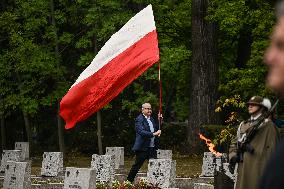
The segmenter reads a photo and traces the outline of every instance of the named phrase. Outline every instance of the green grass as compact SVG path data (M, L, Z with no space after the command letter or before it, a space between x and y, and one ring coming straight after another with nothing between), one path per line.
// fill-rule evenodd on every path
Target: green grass
M184 155L174 155L173 158L176 162L177 163L176 167L176 171L177 177L193 177L191 178L197 177L201 174L202 162L202 156L196 155L190 155L192 156ZM70 155L64 158L64 166L67 167L90 167L91 161L91 155L90 157L82 156L70 156ZM35 157L37 158L33 158L32 165L32 174L37 175L39 175L41 166L42 157ZM134 156L130 157L131 156L127 156L124 161L125 167L125 171L128 172L134 162L135 158ZM145 172L147 171L147 167L148 163L147 160L143 165L140 171Z

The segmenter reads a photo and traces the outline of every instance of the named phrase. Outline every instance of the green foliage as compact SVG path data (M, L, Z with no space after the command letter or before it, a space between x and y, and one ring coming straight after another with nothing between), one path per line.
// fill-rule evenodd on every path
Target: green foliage
M3 92L6 110L13 109L20 109L30 114L34 114L38 113L39 108L46 99L55 88L52 85L60 75L61 71L57 69L57 58L55 57L51 47L47 45L40 36L46 36L43 32L44 27L49 26L46 17L48 17L50 5L44 1L36 1L30 2L20 1L16 1L17 8L13 9L8 9L0 14L2 18L0 25L5 25L3 33L6 38L3 39L10 42L5 44L5 48L1 50L2 59L0 63L2 65L3 71L10 74L3 75L5 81L10 80L14 82L3 82L3 86L5 86L5 92Z
M257 1L259 2L240 0L242 1L235 1L213 0L210 4L208 20L218 22L220 36L218 49L220 53L220 81L221 83L219 87L221 93L225 96L231 96L235 94L239 94L244 98L249 98L250 96L257 95L271 96L271 92L265 87L265 77L266 69L263 63L263 55L268 43L268 37L271 31L274 20L272 5L265 1ZM247 51L248 55L241 54L241 49L245 48L249 47ZM241 62L239 57L245 57L246 61ZM242 44L243 38L247 41L246 45Z
M191 36L182 34L190 34L190 22L186 21L184 17L190 18L190 1L163 2L153 1L134 1L130 4L126 1L111 1L107 0L93 1L76 1L72 3L65 1L54 1L55 27L51 22L50 1L18 1L14 2L16 7L11 9L8 5L0 15L1 19L0 24L2 37L3 47L1 51L1 72L3 72L1 93L5 98L5 105L8 109L23 109L31 114L39 113L40 106L50 106L63 96L79 74L91 61L97 52L110 37L114 33L128 21L137 11L134 7L151 3L152 2L159 35L159 45L161 49L161 64L164 95L166 112L173 110L177 112L177 116L181 121L187 117L187 108L181 104L188 101L188 90L190 50L188 48L188 41ZM154 106L158 106L158 74L156 68L152 68L135 81L132 86L128 87L116 100L120 102L123 108L133 112L146 101L151 102ZM58 44L60 54L56 55L54 49Z
M179 121L183 122L188 118L191 75L191 0L185 0L137 0L129 1L119 0L115 1L111 0L54 0L54 26L52 22L51 1L38 0L34 1L12 0L1 3L0 22L0 82L1 112L5 112L8 124L23 125L20 118L16 120L12 118L23 116L19 112L23 111L32 116L31 123L35 134L41 137L39 144L45 147L50 145L55 148L57 142L55 120L58 110L57 103L63 97L79 75L90 63L108 39L142 8L151 3L153 7L159 42L160 54L161 75L163 91L163 113L166 122ZM254 95L262 95L273 99L273 95L265 86L266 68L263 63L263 55L268 43L268 38L275 20L273 12L273 6L270 1L220 0L210 0L209 14L206 19L216 23L218 27L218 56L220 82L219 86L220 100L217 104L222 108L221 115L223 123L227 129L233 128L233 124L229 126L225 121L231 112L237 112L241 118L245 111L238 101L236 107L234 103L226 104L226 99L236 98L247 99ZM154 109L154 116L156 116L159 99L159 86L157 65L154 65L131 84L119 95L102 110L103 116L103 133L116 133L118 140L113 140L110 135L104 134L105 143L110 145L121 144L130 149L132 144L128 142L134 138L134 120L139 112L142 103L150 102ZM77 148L72 139L90 151L97 144L91 139L96 138L94 116L82 123L78 124L78 130L67 132L66 137L70 148ZM183 146L186 136L186 126L177 126L170 123L164 123L163 128L163 133L168 133L161 137L162 144L166 148L178 149L178 145ZM232 130L228 130L212 138L227 139ZM46 132L50 137L46 140Z
M248 8L245 3L245 0L234 1L218 0L214 0L210 2L211 6L209 7L209 11L210 15L208 17L209 21L210 20L218 21L220 31L226 32L225 33L229 36L234 37L238 35L243 26L246 22L245 20L247 15L246 14L248 10Z
M173 124L175 123L165 123L161 125L162 133L162 134L160 138L160 148L163 149L170 149L174 151L175 152L184 152L186 145L186 128L187 124L185 123Z
M216 112L222 112L224 117L224 122L225 126L221 127L223 128L217 132L215 132L213 143L219 145L229 145L231 140L235 137L236 133L237 127L240 123L240 118L242 113L246 108L246 103L241 99L240 95L235 95L232 97L218 100L217 105Z

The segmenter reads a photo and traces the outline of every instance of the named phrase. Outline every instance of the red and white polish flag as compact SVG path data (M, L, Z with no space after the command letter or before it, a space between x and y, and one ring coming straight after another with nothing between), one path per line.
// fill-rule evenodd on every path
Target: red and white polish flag
M76 81L71 87L67 93L62 99L60 103L60 115L66 122L65 128L68 129L74 127L76 123L84 120L107 104L115 97L128 85L135 79L155 63L159 60L159 52L157 36L153 13L151 4L132 17L116 34L115 32L98 53L91 63L80 75Z

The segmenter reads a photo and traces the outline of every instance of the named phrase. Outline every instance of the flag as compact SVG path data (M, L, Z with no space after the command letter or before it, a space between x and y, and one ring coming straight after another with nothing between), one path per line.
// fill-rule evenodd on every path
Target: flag
M75 124L86 119L91 115L103 107L115 97L128 85L135 79L155 63L159 60L159 53L157 36L153 13L151 4L146 7L129 20L119 31L114 34L110 38L101 49L91 63L80 75L76 81L71 87L67 93L62 99L60 103L60 115L66 122L65 129L73 128Z

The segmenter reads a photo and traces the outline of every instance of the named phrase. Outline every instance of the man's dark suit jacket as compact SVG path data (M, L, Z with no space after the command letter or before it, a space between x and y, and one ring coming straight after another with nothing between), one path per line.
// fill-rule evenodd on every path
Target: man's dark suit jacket
M135 125L136 137L134 145L132 149L134 151L146 151L150 144L151 138L153 137L153 133L150 131L150 127L147 120L143 114L141 114L136 118L135 123ZM158 125L157 125L152 117L150 117L151 122L153 123L154 131L155 133L158 129ZM155 137L155 148L158 149L158 139L159 138Z

